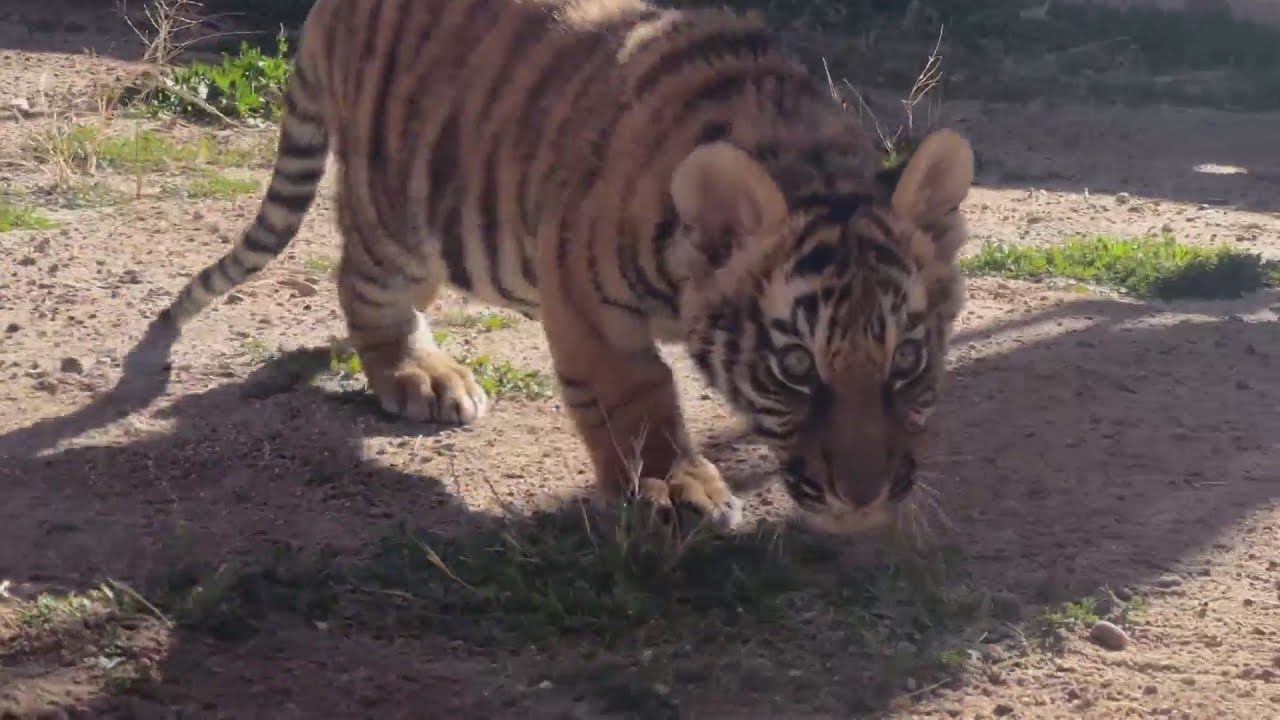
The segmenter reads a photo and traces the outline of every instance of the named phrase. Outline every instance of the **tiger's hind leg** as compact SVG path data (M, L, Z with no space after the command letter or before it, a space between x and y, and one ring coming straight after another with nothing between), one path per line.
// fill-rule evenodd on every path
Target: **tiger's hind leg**
M359 356L370 387L385 411L414 421L463 425L472 423L485 414L491 403L469 368L455 360L436 344L426 312L443 282L435 278L413 280L391 262L377 262L368 254L373 242L362 242L354 223L343 222L343 255L338 274L339 300L347 322L350 341Z

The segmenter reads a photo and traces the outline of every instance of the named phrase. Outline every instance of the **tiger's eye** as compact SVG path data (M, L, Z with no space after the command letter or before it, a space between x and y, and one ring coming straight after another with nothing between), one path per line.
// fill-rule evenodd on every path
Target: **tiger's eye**
M812 355L807 349L799 345L791 345L783 350L779 359L780 368L786 376L786 380L799 384L805 384L810 382L815 369Z

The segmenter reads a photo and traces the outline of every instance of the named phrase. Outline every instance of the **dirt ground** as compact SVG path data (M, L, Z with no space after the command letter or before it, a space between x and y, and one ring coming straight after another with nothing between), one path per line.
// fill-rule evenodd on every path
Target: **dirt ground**
M0 119L0 173L6 193L32 192L59 226L0 235L0 664L0 717L496 717L563 718L611 717L567 685L538 679L575 648L497 650L464 646L427 635L404 641L295 622L243 641L220 641L148 618L112 626L119 653L108 653L95 610L77 613L51 640L28 631L37 593L87 589L111 577L139 585L177 553L211 559L251 555L277 541L358 549L398 519L458 531L503 509L540 506L589 488L588 463L556 399L506 399L473 428L434 434L307 388L273 388L263 358L275 351L323 345L343 328L326 268L339 247L327 198L311 213L296 244L257 280L200 317L177 345L172 383L150 409L97 427L79 412L118 380L124 355L189 275L223 252L258 204L256 191L230 199L193 199L166 191L171 177L98 174L124 190L126 201L71 208L45 191L54 180L26 149L31 135L57 126L73 108L92 120L88 89L128 71L128 62L79 52L88 40L62 37L65 52L0 49L0 93L27 100L32 109ZM930 688L909 680L873 714L885 717L1088 717L1263 718L1280 714L1280 296L1270 291L1231 301L1154 303L1062 286L975 277L961 325L930 472L977 585L998 592L1013 606L1011 640L982 642L957 679ZM1280 258L1280 115L1196 109L1073 106L1046 99L1020 106L948 99L943 120L972 137L979 159L978 184L966 206L975 238L1037 243L1082 233L1170 230L1185 242L1227 242ZM1088 641L1088 627L1069 627L1052 651L1016 640L1039 609L1089 596L1102 587L1146 602L1130 619L1130 646L1113 652ZM845 717L849 714L796 691L765 707L691 684L669 689L681 698L681 717ZM449 343L535 370L550 371L540 327L524 321L498 330L451 328ZM691 424L700 437L716 439L732 424L724 405L697 382L685 357L673 350ZM758 447L722 440L710 454L730 475L765 475ZM785 515L790 500L770 486L748 498L755 515ZM32 31L0 19L6 48L23 48ZM147 680L122 683L114 665L122 658ZM265 159L239 172L265 179ZM86 20L86 32L129 34Z

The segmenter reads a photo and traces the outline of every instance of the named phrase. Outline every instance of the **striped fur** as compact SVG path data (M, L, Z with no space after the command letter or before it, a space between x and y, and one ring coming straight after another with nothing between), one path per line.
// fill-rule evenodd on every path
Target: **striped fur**
M727 526L740 518L741 506L684 428L671 372L657 354L656 341L684 340L702 372L783 454L788 490L826 528L853 530L910 490L917 439L933 402L945 355L945 338L963 295L953 256L966 234L957 211L973 175L968 143L951 133L928 139L900 177L876 173L878 157L868 135L778 43L759 19L721 12L662 10L638 0L318 0L304 26L282 120L277 163L259 214L231 252L197 275L159 320L179 328L215 298L264 268L292 239L315 196L330 150L338 159L338 219L343 243L338 283L341 306L373 391L387 410L415 420L469 424L486 412L489 401L468 370L434 345L425 311L445 284L543 321L565 402L607 492L643 491L658 503L687 502Z

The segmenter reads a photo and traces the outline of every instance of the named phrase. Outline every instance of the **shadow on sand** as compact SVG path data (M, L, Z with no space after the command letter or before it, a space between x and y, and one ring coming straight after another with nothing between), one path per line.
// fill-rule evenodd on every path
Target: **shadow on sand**
M1280 497L1280 444L1274 401L1280 394L1280 333L1277 324L1167 313L1168 307L1095 299L1059 306L1010 324L961 334L930 478L954 527L948 539L964 552L962 584L1015 595L1026 609L1091 593L1101 586L1141 591L1154 576L1179 571L1188 557ZM75 436L106 416L104 406L0 438L0 447L30 450L8 454L0 480L5 505L0 547L22 550L3 553L0 575L82 587L112 576L147 587L157 572L177 562L216 565L226 557L259 555L277 541L353 552L371 546L396 520L458 537L493 532L496 517L466 510L443 482L370 460L358 449L360 435L396 435L406 428L307 384L297 369L276 364L246 381L179 398L162 414L173 426L162 434L117 447L73 447L35 456L50 438ZM556 665L567 657L628 658L626 653L586 635L561 638L539 648L461 646L451 630L410 632L412 643L388 642L373 625L349 624L332 633L292 618L244 643L217 641L192 630L178 630L159 662L158 680L129 702L209 706L228 713L275 706L287 717L395 715L430 705L473 718L517 711L533 717L563 717L600 702L600 673L575 681ZM745 658L765 642L764 664L674 677L672 701L710 717L730 717L766 703L780 712L875 711L894 699L900 688L873 694L840 690L885 676L882 637L848 647L831 684L800 683L786 669L830 667L831 644L795 630L789 618L755 641L722 634L691 647L689 657ZM818 594L804 606L818 617L850 612L849 598ZM730 465L745 448L731 438L710 439L712 458ZM394 588L364 598L362 607L404 613ZM166 527L139 526L138 506L168 507ZM520 683L556 676L556 689L533 698ZM1269 292L1230 305L1243 313L1277 302ZM621 646L639 654L653 628L646 625ZM247 672L276 679L254 681L254 694L236 693ZM946 626L959 642L969 636L963 624ZM163 379L150 382L150 398L161 395ZM104 697L101 707L118 707L126 699ZM1206 303L1196 307L1221 315L1222 304ZM1063 333L1057 324L1068 318L1079 328ZM1021 335L1012 347L1000 339L1011 331ZM410 673L415 681L377 683Z

